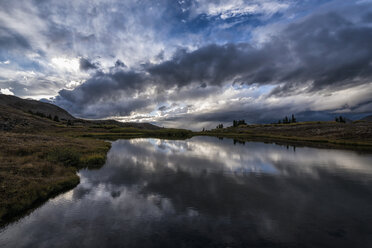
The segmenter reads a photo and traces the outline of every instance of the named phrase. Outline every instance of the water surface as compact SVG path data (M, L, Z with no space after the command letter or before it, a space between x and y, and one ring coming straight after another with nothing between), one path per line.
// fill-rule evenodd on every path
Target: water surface
M0 247L372 247L372 156L349 151L290 147L255 142L239 143L229 139L220 140L212 137L195 137L189 140L181 141L150 139L119 140L113 143L105 166L98 170L83 170L79 172L81 183L74 189L50 200L27 216L0 230Z

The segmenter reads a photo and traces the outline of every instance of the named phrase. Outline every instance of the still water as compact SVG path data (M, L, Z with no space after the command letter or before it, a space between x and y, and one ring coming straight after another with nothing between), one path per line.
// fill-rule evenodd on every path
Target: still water
M280 247L372 247L372 155L350 151L289 147L255 142L237 143L229 139L220 140L212 137L195 137L189 140L180 141L153 139L120 140L113 143L105 166L98 170L83 170L79 172L81 183L74 189L50 200L27 216L0 230L0 247Z

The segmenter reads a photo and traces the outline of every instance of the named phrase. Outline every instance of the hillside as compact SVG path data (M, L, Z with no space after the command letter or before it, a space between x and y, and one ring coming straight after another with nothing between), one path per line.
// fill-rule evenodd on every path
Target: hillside
M280 140L283 141L300 143L304 145L314 146L331 147L358 149L366 149L371 150L372 146L372 123L361 121L346 123L339 123L331 121L329 122L303 122L287 124L272 124L250 125L241 125L238 127L233 127L219 128L199 133L199 135L206 135L233 138L239 140L254 140L265 141L263 140L276 141Z
M367 116L361 119L363 121L365 121L372 122L372 115L368 115L370 116Z
M42 102L35 100L23 99L15 96L0 94L0 105L19 110L25 112L48 116L50 115L51 117L58 116L62 120L74 120L75 118L65 110L55 105L48 103Z
M87 120L75 118L66 111L52 104L31 100L27 100L12 96L0 95L0 223L0 227L9 220L56 194L76 186L79 182L77 171L81 168L98 168L105 163L107 151L110 147L110 143L104 140L123 138L146 138L146 137L171 139L180 138L184 139L191 136L191 131L161 128L148 123L124 123L113 120Z
M38 129L47 127L48 126L56 125L56 121L63 123L68 123L72 125L95 126L106 126L127 127L131 127L141 129L155 130L160 129L160 127L147 123L134 123L130 122L124 123L113 120L85 120L76 118L65 110L55 105L34 100L24 99L14 96L0 94L0 130L9 131L15 129L21 129L34 128Z

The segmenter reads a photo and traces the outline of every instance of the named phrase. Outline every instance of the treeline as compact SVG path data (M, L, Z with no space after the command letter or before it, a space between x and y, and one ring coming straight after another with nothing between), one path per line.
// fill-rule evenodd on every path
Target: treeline
M291 117L292 118L288 118L288 116L286 116L282 119L284 120L278 120L278 124L285 124L296 123L297 121L293 113Z
M282 119L278 120L278 122L273 122L270 124L285 124L296 123L298 122L294 114L292 114L291 117L286 116ZM232 127L238 127L241 125L247 125L247 124L244 119L240 120L233 120L233 124ZM339 117L335 117L335 121L341 123L346 123L346 118L342 116L337 116ZM223 129L224 127L225 126L221 123L216 126L216 129ZM203 127L203 132L206 131Z
M51 114L47 115L43 114L45 113L39 112L34 112L30 110L28 112L31 114L36 115L43 118L47 118L54 121L59 122L59 117L57 115L53 118Z
M239 127L241 125L247 125L245 121L246 120L233 120L233 127ZM224 127L225 126L221 123L222 124L218 124L216 127L216 129L223 129ZM204 127L203 130L204 131L205 131Z
M216 129L223 129L223 127L224 127L222 123L220 125L219 123L216 127Z
M47 115L41 112L37 111L38 112L34 112L30 110L28 112L33 115L35 115L43 118L47 118L56 122L60 122L60 120L58 116L56 114L54 117L50 114ZM71 120L67 120L67 125L73 125L73 124Z
M247 125L245 121L246 120L233 120L233 127L237 127L241 125ZM221 123L222 124L218 124L216 127L216 129L223 129L224 125ZM204 127L203 130L204 132Z
M238 127L240 125L247 125L245 121L246 120L233 120L233 127Z
M346 119L344 117L340 116L339 117L335 117L335 121L341 123L346 123Z

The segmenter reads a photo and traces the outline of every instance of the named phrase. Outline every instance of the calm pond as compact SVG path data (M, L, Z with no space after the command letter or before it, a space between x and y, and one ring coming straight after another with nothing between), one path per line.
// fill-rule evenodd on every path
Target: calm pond
M105 166L98 170L83 170L79 172L81 183L74 189L51 199L27 216L3 228L0 232L0 247L228 247L372 247L372 155L350 151L283 146L256 142L238 143L230 139L219 140L213 137L195 137L185 141L152 139L119 140L113 143Z

